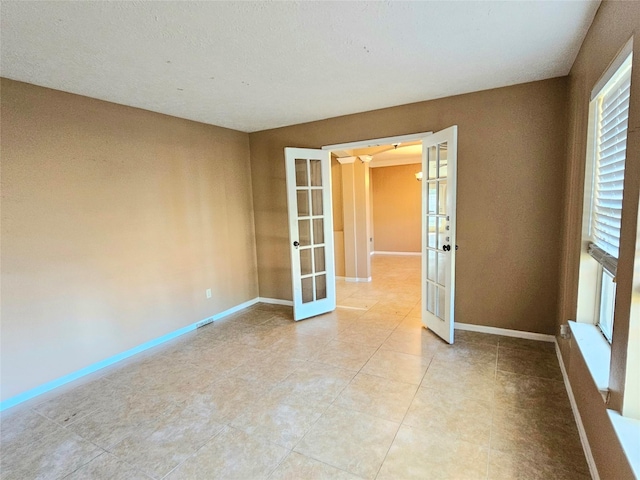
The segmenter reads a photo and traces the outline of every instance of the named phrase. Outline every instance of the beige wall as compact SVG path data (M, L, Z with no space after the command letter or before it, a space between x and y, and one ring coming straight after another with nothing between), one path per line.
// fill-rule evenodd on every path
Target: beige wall
M624 196L620 255L618 264L616 310L611 369L611 408L621 410L624 384L634 256L636 224L640 184L640 2L605 2L601 4L569 75L570 86L569 105L568 157L565 187L565 206L563 216L565 227L563 234L561 280L558 317L560 323L576 318L580 248L588 115L588 107L591 90L628 39L634 34L634 52L625 173ZM609 424L604 403L599 399L595 401L589 396L577 396L578 406L584 421L592 426L587 431L592 449L597 452L596 461L603 479L633 478L623 461L617 469L611 462L620 457L619 444L607 441L609 436L599 434L607 429ZM571 362L570 379L572 385L588 384L592 381L585 368L573 368L574 357L579 356L571 345L563 345L564 363Z
M406 165L386 167L371 168L373 191L373 227L374 251L407 252L421 252L421 182L416 181L415 174L421 170L421 164Z
M1 84L2 232L2 297L1 356L2 400L257 297L257 291L248 134L237 132L3 79ZM207 301L204 291L211 287L214 296Z
M255 211L260 296L291 299L291 289L283 148L287 146L312 147L427 131L437 131L455 124L459 125L458 194L458 235L456 321L543 333L555 333L557 308L559 249L552 246L560 243L566 124L566 78L554 79L346 116L250 134L252 175Z

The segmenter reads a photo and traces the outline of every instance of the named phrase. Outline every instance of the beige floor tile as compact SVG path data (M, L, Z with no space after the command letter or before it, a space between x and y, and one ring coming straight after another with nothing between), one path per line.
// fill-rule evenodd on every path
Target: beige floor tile
M421 315L415 316L407 315L400 324L396 327L395 332L403 331L414 332L419 329L425 329L422 322Z
M455 343L459 342L476 343L485 344L494 346L498 346L499 340L499 336L495 335L477 332L462 330L455 330Z
M131 396L99 409L71 424L67 428L102 448L107 449L129 436L140 430L158 422L162 417L173 409L174 405L145 394Z
M381 464L398 428L398 424L362 413L333 406L331 406L305 436L295 449L295 451L364 478L374 478Z
M527 339L513 337L501 336L496 335L495 337L499 339L499 346L508 348L521 349L540 351L555 353L555 343L553 342L540 341Z
M371 283L337 282L339 303L353 306L299 322L293 322L291 307L258 304L129 360L122 367L106 369L102 379L88 383L37 405L0 418L2 479L43 478L147 478L136 466L159 478L173 468L168 478L267 478L373 478L381 465L378 479L453 478L464 480L495 479L588 478L588 471L552 344L457 330L455 344L449 346L421 325L420 257L373 256ZM487 448L487 428L490 419L491 455ZM94 445L112 449L118 456L107 453ZM291 447L307 454L289 452Z
M327 406L334 400L352 379L357 372L314 362L308 362L297 369L283 381L271 389L264 397L266 401L285 403L291 405L304 405Z
M122 386L116 386L104 379L100 379L84 385L82 385L70 391L36 406L34 409L46 417L62 425L71 423L94 411L111 403L115 399L119 397L125 392L130 392L129 388Z
M3 447L11 443L17 444L22 443L27 444L37 438L42 437L60 430L63 427L48 419L31 409L22 410L3 414L0 420L0 443Z
M365 345L377 348L390 336L392 329L388 328L376 328L361 324L357 325L354 325L339 335L337 339L343 342L353 343Z
M195 454L184 462L167 476L167 480L176 480L183 479L187 480L220 478L221 479L254 480L266 478L273 471L290 451L277 445L252 437L241 431L231 427L225 427L223 431L215 437Z
M591 475L586 473L573 470L558 466L556 462L543 461L541 458L531 455L512 453L508 453L492 450L489 456L489 480L546 480L550 479L557 480L591 480Z
M416 385L389 380L381 377L360 373L351 382L342 392L335 401L334 405L365 413L397 423L401 422L416 392Z
M374 297L365 297L349 296L351 297L344 298L339 302L339 306L358 308L365 310L371 309L377 302Z
M498 408L494 409L491 439L491 449L507 453L524 455L555 466L553 468L567 469L585 474L588 470L582 449L577 428L571 416L557 416L548 410L509 408ZM562 456L557 454L563 452Z
M279 355L270 352L262 360L247 363L235 369L231 372L230 376L237 378L262 384L266 387L270 387L282 381L298 368L304 365L304 361L286 356L283 358Z
M239 312L233 315L233 320L244 324L252 326L264 324L267 321L272 317L272 312L262 309L252 309L254 308Z
M350 343L338 341L332 341L319 353L313 357L313 361L342 368L349 370L359 371L376 351L377 347L354 343Z
M401 323L404 318L404 315L399 315L382 311L376 311L373 309L368 311L358 318L357 325L365 325L369 327L391 330L397 327Z
M411 330L395 330L385 341L380 347L381 350L390 350L402 353L419 356L425 359L431 359L439 348L443 345L443 341L426 329L417 327Z
M494 397L496 405L506 407L516 407L526 409L538 407L545 407L557 411L561 415L572 415L568 396L563 381L529 376L501 371L497 371L496 376Z
M388 350L378 350L363 368L361 372L382 377L389 379L419 385L426 371L429 364L429 359L425 359L418 356L406 354Z
M368 312L375 313L388 314L397 316L404 317L412 310L416 303L417 302L403 302L397 301L381 300L376 303Z
M103 453L65 478L65 480L150 480L150 477L123 462L113 455L107 453Z
M376 479L383 480L414 479L418 480L437 479L476 480L487 478L488 448L462 441L439 436L431 432L415 429L404 425L400 428Z
M261 438L289 449L293 448L320 417L326 407L315 406L308 404L301 404L291 405L265 399L252 405L246 412L232 421L230 425L244 432L253 437Z
M55 479L64 477L101 454L103 450L64 428L51 434L35 438L27 443L19 443L13 442L2 446L0 453L0 462L2 466L2 480L21 480L34 478L43 479Z
M326 338L310 335L300 334L293 331L293 335L282 338L272 345L268 352L268 356L276 356L281 359L293 359L306 361L323 351L325 347L334 337L333 335Z
M269 477L269 480L358 480L362 478L349 473L303 455L292 451Z
M450 363L452 365L461 363L466 364L483 365L489 368L495 368L498 348L494 345L490 345L479 343L471 343L463 341L452 345L443 344L436 354L434 360Z
M155 478L162 478L168 473L194 453L209 440L222 430L223 426L211 419L207 412L198 411L191 409L178 408L164 416L151 426L145 426L140 428L133 434L109 449L109 451L136 468Z
M247 345L260 350L268 349L281 338L284 333L287 332L287 329L283 330L282 327L277 327L273 325L261 325L259 326L254 326L242 332L234 338L233 342L236 343ZM281 334L280 329L283 333Z
M213 421L220 423L227 423L245 411L252 402L261 397L268 390L268 386L258 382L254 382L231 376L222 379L196 391L192 392L192 395L182 405L198 411L206 412L210 416Z
M420 319L422 315L421 306L420 302L415 306L414 306L407 316Z
M420 387L402 424L426 431L438 437L446 437L488 447L490 443L492 419L492 401L479 399L472 396L451 396L441 391Z
M421 385L428 388L438 390L452 397L462 396L473 394L476 398L486 400L492 400L494 395L495 375L495 368L485 364L472 364L460 362L456 363L444 361L437 361L437 354L430 364L428 369L422 381Z
M499 347L498 352L498 361L497 366L498 370L508 372L544 378L548 378L558 380L562 380L562 376L557 357L555 353L550 352Z

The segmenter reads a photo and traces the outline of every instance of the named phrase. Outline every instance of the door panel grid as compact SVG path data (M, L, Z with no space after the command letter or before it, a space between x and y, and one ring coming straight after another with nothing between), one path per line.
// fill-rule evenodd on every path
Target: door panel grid
M327 255L325 241L325 217L324 192L327 186L323 185L321 160L306 158L295 158L296 208L297 213L299 269L298 274L302 295L301 299L303 304L310 303L327 298Z
M424 174L423 198L423 323L449 343L453 343L453 310L455 267L455 165L457 145L457 127L454 126L423 139L423 170Z

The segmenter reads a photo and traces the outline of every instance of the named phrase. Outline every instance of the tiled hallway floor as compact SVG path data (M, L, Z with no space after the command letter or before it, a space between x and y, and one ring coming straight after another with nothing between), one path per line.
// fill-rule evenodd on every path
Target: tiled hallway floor
M590 478L552 344L457 331L455 345L446 345L420 325L420 258L374 256L372 283L365 284L338 283L338 305L352 307L294 324L289 308L260 304L180 338L93 381L48 400L4 415L1 426L1 480L38 478L99 479L334 479L585 479Z

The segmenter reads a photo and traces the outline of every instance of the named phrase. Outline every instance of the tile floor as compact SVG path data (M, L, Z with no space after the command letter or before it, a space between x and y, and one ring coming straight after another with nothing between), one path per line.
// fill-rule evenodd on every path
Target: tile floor
M2 416L0 474L2 480L41 478L92 479L374 479L585 479L590 478L552 344L458 331L455 346L446 345L421 326L419 315L420 285L420 260L416 257L374 256L372 283L364 284L338 283L338 304L344 306L329 314L294 324L289 308L260 304L178 339L95 380L27 408L21 408Z

